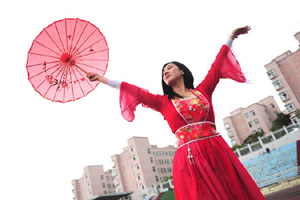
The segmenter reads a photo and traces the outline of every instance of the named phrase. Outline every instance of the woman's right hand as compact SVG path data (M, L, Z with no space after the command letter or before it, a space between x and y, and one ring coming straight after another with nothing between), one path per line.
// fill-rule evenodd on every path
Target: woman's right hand
M93 72L89 72L85 75L87 75L87 77L91 82L96 81L100 81L101 77L99 74Z
M93 72L89 72L86 74L88 79L92 82L95 81L99 81L105 84L108 84L108 79L103 76L102 76L97 73Z

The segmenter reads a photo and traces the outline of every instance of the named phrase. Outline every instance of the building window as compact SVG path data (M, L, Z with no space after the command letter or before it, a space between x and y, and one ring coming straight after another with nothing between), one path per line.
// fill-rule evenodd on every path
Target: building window
M92 194L91 190L88 190L88 194L91 195Z
M294 111L295 109L294 105L292 104L294 103L289 103L285 105L285 107L289 113Z
M101 180L104 180L104 175L102 175L100 176Z
M300 124L299 118L298 120L297 116L292 116L294 117L290 117L291 120L294 125L298 124L299 122Z
M114 186L117 186L119 184L119 180L120 179L116 178L114 180Z
M255 112L252 110L251 109L250 114L253 116L255 116Z
M159 151L157 151L156 154L157 156L161 156L161 152Z
M162 160L158 160L158 161L160 165L164 164L164 161Z
M85 176L86 180L88 178L88 174L86 172Z
M164 181L167 181L168 177L163 177Z
M159 179L158 176L155 176L155 179L158 183Z
M166 159L165 162L165 164L170 164L170 160L168 159Z
M171 163L173 164L173 159L171 159Z
M133 159L135 162L136 158L136 155L133 155Z
M252 130L252 133L256 133L256 130Z
M169 154L167 152L163 151L162 154L163 156L167 156Z
M113 169L112 172L112 177L117 175L117 173L116 169Z
M104 191L104 194L107 194L107 191Z
M141 180L141 175L139 173L137 176L138 180Z
M139 169L139 165L137 164L136 163L135 167L138 171Z
M258 119L254 119L254 123L256 124L260 124L259 123Z
M228 131L227 133L229 137L233 137L233 135L232 131Z
M288 99L289 99L289 97L286 91L282 91L284 92L280 92L279 95L281 100L284 101Z
M268 71L267 70L267 74L269 78L270 79L274 79L272 78L276 77L276 74L274 70L272 69Z
M151 149L149 147L147 150L149 155L150 153L151 155Z
M105 183L102 183L102 187L105 188Z
M261 127L256 130L259 132L264 132L262 128Z
M156 172L156 167L154 165L152 168L153 172Z
M250 122L248 122L249 127L251 128L253 125L251 120Z
M111 184L107 184L108 188L111 188Z
M249 117L248 113L245 113L244 115L247 120Z
M153 163L153 159L154 158L150 157L150 162Z
M132 145L130 148L132 153L134 150L134 146Z
M270 104L271 108L275 108L275 105L272 103Z
M109 176L106 176L106 180L109 181L110 180Z
M231 142L232 146L233 145L237 144L236 140L234 139L232 139Z
M276 90L277 90L283 87L280 81L278 80L277 80L273 82L273 85Z
M144 190L144 185L142 184L140 184L140 189L143 190Z
M225 129L229 129L230 127L229 123L224 123L224 125Z
M165 168L161 168L161 172L164 173L166 173L166 169Z
M169 172L172 172L172 168L167 168L168 173Z
M91 183L87 182L87 185L90 186L90 184Z
M173 156L174 155L172 151L170 151L169 154L171 156Z

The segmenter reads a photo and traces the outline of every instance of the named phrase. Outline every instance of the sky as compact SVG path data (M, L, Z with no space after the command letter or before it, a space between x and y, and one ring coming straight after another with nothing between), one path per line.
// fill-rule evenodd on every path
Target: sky
M27 54L33 41L43 28L58 20L66 18L78 18L89 21L98 27L106 38L109 48L110 57L106 77L121 81L126 81L147 89L153 93L162 94L161 83L161 70L164 63L175 60L184 63L193 73L196 86L204 78L220 48L227 39L232 30L249 24L252 28L249 34L240 36L234 43L233 47L243 71L247 72L253 84L243 84L228 80L221 80L214 93L213 98L217 129L228 143L230 143L223 125L222 119L229 116L230 112L240 107L246 107L272 94L282 110L284 107L266 74L264 66L277 56L289 50L295 51L300 47L293 35L300 31L299 1L268 1L201 1L157 0L147 1L129 0L43 1L1 1L0 6L1 23L0 40L1 71L0 86L1 90L0 107L1 111L0 142L1 163L0 168L1 179L0 183L1 199L42 199L47 200L60 199L65 200L73 198L71 180L82 177L84 166L103 164L105 169L111 168L111 155L122 153L123 148L127 146L127 140L134 136L149 137L150 143L162 147L175 144L175 138L161 115L149 109L137 107L136 118L131 124L122 118L118 103L118 91L101 84L92 92L78 101L63 104L49 101L40 96L33 88L28 80L26 68Z

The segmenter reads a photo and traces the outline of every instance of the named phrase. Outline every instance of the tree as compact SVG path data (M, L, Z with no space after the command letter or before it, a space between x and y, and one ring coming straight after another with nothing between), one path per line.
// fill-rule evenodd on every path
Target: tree
M260 137L264 135L264 132L256 132L250 135L244 140L243 145L250 144L258 141L258 137Z
M290 115L288 113L287 115L283 113L279 113L278 115L277 113L277 118L272 122L272 126L270 130L273 131L275 131L282 128L283 126L287 126L292 123L290 119Z
M172 174L171 176L167 177L166 181L174 179L173 178Z

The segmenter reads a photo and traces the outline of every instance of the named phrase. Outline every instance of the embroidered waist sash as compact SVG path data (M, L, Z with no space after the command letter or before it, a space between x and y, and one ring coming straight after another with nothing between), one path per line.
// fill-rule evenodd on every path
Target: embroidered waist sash
M175 133L176 138L178 147L179 147L184 144L191 142L194 140L196 140L208 138L214 136L218 136L219 134L220 133L216 132L216 127L214 123L212 122L207 122L209 121L205 122L200 122L188 124L185 126L179 128Z

